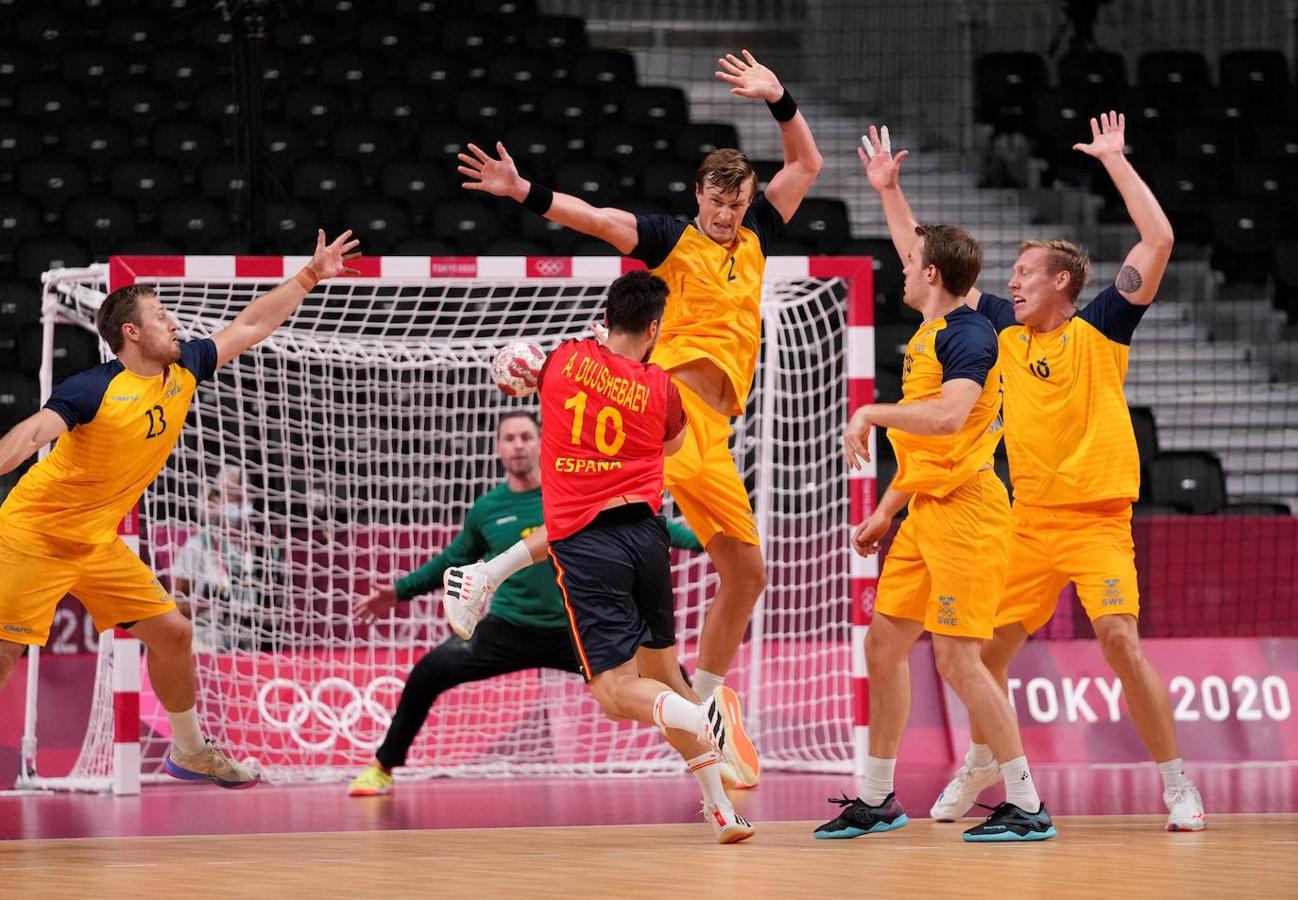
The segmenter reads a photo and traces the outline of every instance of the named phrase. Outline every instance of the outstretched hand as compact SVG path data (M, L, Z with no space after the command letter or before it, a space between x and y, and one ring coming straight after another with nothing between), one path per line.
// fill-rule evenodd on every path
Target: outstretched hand
M462 164L456 168L458 172L471 180L463 183L462 187L469 190L484 191L495 196L510 197L521 201L525 195L524 180L520 177L513 160L506 150L502 142L497 142L495 147L500 159L494 158L473 143L467 145L468 153L458 153L458 159Z
M880 130L871 124L867 134L861 137L862 146L857 149L858 156L862 162L871 187L878 192L898 187L901 163L910 154L904 149L894 156L891 150L890 136L886 125Z
M1112 155L1123 156L1125 149L1125 115L1113 111L1101 114L1098 120L1094 117L1090 119L1092 134L1091 142L1074 144L1073 149L1098 159Z
M352 231L348 230L341 234L332 243L326 244L325 230L319 229L317 237L317 241L313 257L308 265L318 280L325 280L341 274L350 275L360 275L359 270L349 267L346 263L362 254L353 251L359 244L359 240L351 239Z
M774 104L784 94L784 88L771 70L759 63L747 49L741 51L743 60L730 53L717 61L721 69L714 73L717 78L733 85L730 92L735 95L752 99L760 99Z
M387 617L398 603L394 584L389 582L378 585L364 598L357 602L353 610L355 617L363 624L369 625L378 619Z

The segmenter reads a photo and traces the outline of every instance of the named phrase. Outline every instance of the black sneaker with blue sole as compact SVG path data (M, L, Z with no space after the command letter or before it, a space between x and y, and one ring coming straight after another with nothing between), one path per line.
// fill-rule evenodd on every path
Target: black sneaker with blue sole
M983 807L992 810L990 816L982 823L963 832L963 840L967 842L1015 842L1047 840L1056 837L1056 831L1043 803L1036 813L1030 813L1009 802L1003 802L995 807Z
M834 819L819 826L813 833L814 839L848 839L870 834L896 830L909 821L894 793L890 793L881 804L874 806L866 804L859 798L829 798L829 802L842 807L842 811Z

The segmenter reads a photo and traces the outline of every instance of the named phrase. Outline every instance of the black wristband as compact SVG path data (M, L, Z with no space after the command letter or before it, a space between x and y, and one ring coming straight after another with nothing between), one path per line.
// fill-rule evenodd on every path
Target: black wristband
M778 122L783 123L790 121L797 113L798 109L796 103L786 88L781 97L775 103L767 102L768 107L772 115Z
M522 202L523 207L543 216L549 211L553 203L553 191L533 182L526 197Z

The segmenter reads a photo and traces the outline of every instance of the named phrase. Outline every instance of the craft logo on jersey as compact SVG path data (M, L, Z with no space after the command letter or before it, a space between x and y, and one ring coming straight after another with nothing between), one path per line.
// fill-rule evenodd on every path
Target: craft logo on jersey
M1118 578L1109 578L1104 580L1104 593L1102 599L1102 607L1122 606L1124 603L1124 599L1121 593L1119 585L1121 580Z
M178 382L173 382L166 391L164 395L164 400L169 399L177 395L182 391L182 385Z
M938 599L940 607L937 618L937 624L949 626L954 626L958 624L958 617L955 608L956 597L952 596L939 595Z

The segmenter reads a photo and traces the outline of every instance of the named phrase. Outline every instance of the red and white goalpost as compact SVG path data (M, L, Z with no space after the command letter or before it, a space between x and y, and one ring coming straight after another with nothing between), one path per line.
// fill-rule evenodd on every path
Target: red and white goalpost
M410 665L449 633L433 598L420 598L394 620L364 627L352 619L351 605L377 581L419 566L453 536L473 499L501 478L492 447L496 418L503 409L529 405L502 395L490 380L489 362L502 344L524 338L547 348L589 330L609 281L640 263L615 257L376 257L356 260L362 275L321 284L287 325L201 387L173 458L141 503L140 551L169 588L190 540L210 563L205 584L191 589L201 722L206 733L237 757L256 761L272 781L295 782L348 776L374 755ZM762 355L747 413L736 421L733 451L752 491L770 582L728 680L745 696L747 720L768 768L851 773L864 761L867 699L863 646L874 595L876 564L850 553L848 529L872 507L874 468L848 474L839 447L849 409L874 397L871 261L863 258L778 257L767 264ZM441 697L411 754L405 775L650 774L680 771L680 762L653 729L605 720L577 677L534 671L464 686ZM187 338L206 336L224 325L250 300L296 271L308 257L113 257L107 265L46 273L46 394L50 388L54 321L89 327L106 291L139 281L154 284ZM158 774L170 727L141 667L138 644L102 636L95 698L80 758L68 777L39 776L33 726L40 701L39 667L31 664L21 786L130 791ZM690 667L716 579L703 555L675 555L681 657ZM241 471L244 495L229 513L219 484L233 466Z

